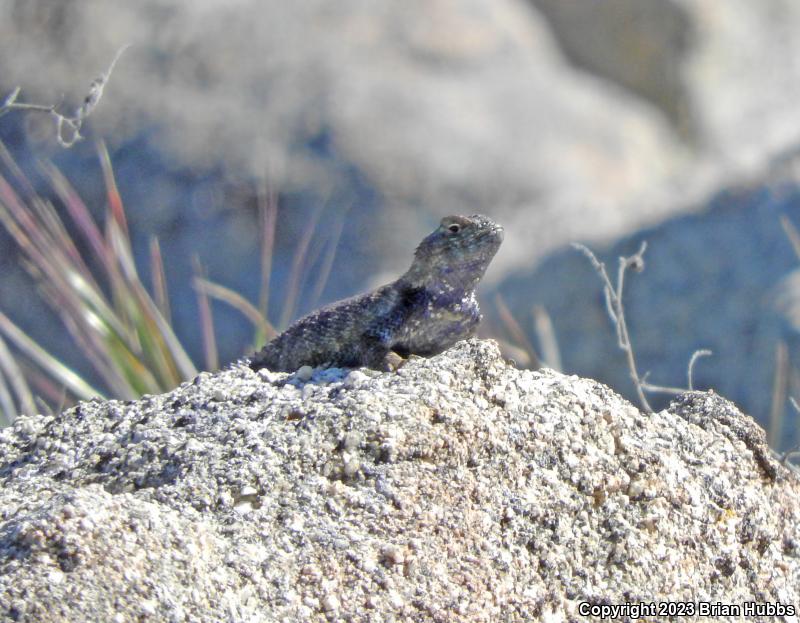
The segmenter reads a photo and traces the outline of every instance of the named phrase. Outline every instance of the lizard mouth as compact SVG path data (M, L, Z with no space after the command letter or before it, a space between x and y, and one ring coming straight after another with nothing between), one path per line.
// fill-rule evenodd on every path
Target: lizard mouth
M499 225L495 225L490 229L481 233L477 236L477 240L482 243L487 242L493 242L498 245L504 241L504 228Z
M499 225L495 226L495 227L493 232L498 241L501 242L504 240L504 228Z

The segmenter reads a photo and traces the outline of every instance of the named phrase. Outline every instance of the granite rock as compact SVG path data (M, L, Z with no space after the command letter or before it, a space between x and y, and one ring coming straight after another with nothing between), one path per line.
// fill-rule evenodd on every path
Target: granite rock
M21 621L282 621L384 620L479 621L578 620L580 603L691 601L800 603L800 481L766 450L755 423L715 394L686 394L662 412L647 416L600 383L547 371L521 371L504 362L493 342L469 340L431 359L414 358L395 374L331 368L296 374L254 372L242 364L214 374L206 373L168 393L131 402L85 402L57 416L22 417L0 435L0 618Z

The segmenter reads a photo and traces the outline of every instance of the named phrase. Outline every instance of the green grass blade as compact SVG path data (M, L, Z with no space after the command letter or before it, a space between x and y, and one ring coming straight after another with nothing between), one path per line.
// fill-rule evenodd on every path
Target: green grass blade
M36 408L33 396L27 383L21 371L7 346L5 341L0 336L0 369L2 369L3 374L8 380L13 391L17 398L17 403L20 407L20 412L31 415L36 412Z
M156 306L168 324L171 324L171 311L169 301L164 264L159 242L157 237L152 237L150 243L150 253L151 275Z
M95 223L90 212L78 194L59 170L52 163L44 162L40 166L57 195L66 208L76 226L86 240L100 264L107 269L112 261L109 251L106 246L102 233Z
M12 424L19 414L17 411L12 398L10 390L5 380L2 368L0 368L0 427L4 427Z
M103 172L109 205L109 214L111 218L119 226L130 246L130 239L127 221L122 200L119 193L109 155L105 142L101 141L97 147Z
M202 290L207 296L226 303L237 310L250 321L258 333L270 338L276 335L277 331L273 326L261 313L259 309L248 301L241 295L234 291L228 288L199 277L195 277L193 281L193 285L196 290Z
M218 354L215 335L213 329L213 317L209 299L202 289L196 288L196 292L200 317L201 329L207 370L215 370L219 368ZM195 254L193 261L195 276L195 280L202 278L203 271L198 257Z
M88 399L95 396L103 396L103 393L91 386L66 366L60 362L30 338L0 311L0 331L21 351L47 372L52 377L60 381L73 394L81 399Z

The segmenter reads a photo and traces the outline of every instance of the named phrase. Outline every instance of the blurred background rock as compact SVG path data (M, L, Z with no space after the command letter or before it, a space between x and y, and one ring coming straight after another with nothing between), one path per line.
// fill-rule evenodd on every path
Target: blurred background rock
M730 397L765 424L785 407L785 394L800 395L791 363L800 317L796 256L778 221L780 214L799 224L797 148L800 143L800 4L791 0L414 0L404 2L235 0L60 0L0 0L0 89L22 88L22 101L76 103L122 45L130 43L85 130L87 137L107 140L142 267L151 235L161 240L179 335L199 364L201 349L189 258L197 252L210 278L256 299L258 262L257 193L266 184L281 200L271 298L276 318L297 240L316 221L312 250L340 241L333 274L320 294L313 291L322 256L311 257L297 314L391 278L406 268L416 242L446 213L486 213L503 222L509 233L483 288L488 331L506 338L491 302L499 291L535 346L540 346L530 309L538 303L551 315L563 370L598 378L633 396L622 354L615 347L597 278L569 242L586 242L616 271L616 256L634 252L643 238L650 242L646 272L627 280L628 316L640 365L656 384L684 385L687 362L695 348L711 348L715 355L698 363L695 383ZM106 199L92 139L65 150L57 145L47 115L13 113L0 120L0 136L27 172L35 172L36 159L52 158L99 214ZM87 375L88 370L17 264L15 249L2 233L1 308L24 328ZM249 326L237 313L217 305L222 359L228 361L248 352ZM786 448L798 441L794 415L772 431L774 444ZM782 361L785 392L775 395L776 361Z

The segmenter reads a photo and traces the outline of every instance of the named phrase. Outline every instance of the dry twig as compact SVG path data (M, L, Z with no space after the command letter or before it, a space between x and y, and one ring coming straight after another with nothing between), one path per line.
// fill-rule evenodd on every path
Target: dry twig
M574 242L573 247L584 253L590 261L603 282L607 311L616 328L618 345L626 354L630 375L635 385L639 399L645 410L652 413L652 410L644 394L645 391L678 395L690 392L695 392L693 381L694 365L699 357L712 355L711 350L701 349L694 352L689 362L687 370L688 384L688 389L655 385L648 383L647 379L649 372L640 377L638 372L626 322L622 300L625 273L628 268L632 268L637 272L642 272L644 268L644 262L643 255L648 245L644 241L637 253L629 257L620 257L616 289L612 284L605 269L605 265L596 258L592 251L583 245Z
M574 247L586 255L603 282L605 299L608 314L615 325L619 348L623 350L626 354L630 376L634 383L639 400L645 410L650 413L654 412L644 394L644 380L638 372L625 318L622 297L624 286L625 273L630 268L638 272L642 272L644 268L644 262L643 255L648 245L644 241L637 253L628 257L620 257L617 278L616 289L613 285L606 271L605 264L599 261L592 251L582 244L574 243Z
M83 137L80 132L83 123L94 110L102 97L106 85L117 62L129 45L125 45L118 50L107 70L94 80L90 85L89 90L82 103L71 116L56 111L60 104L46 105L27 103L17 101L22 87L15 88L6 98L0 108L0 117L14 110L36 111L49 113L56 120L56 137L60 145L65 148L71 147Z
M706 349L699 349L694 352L690 360L687 371L687 377L688 387L689 391L694 391L693 374L694 366L696 362L700 357L709 356L713 355L713 351Z

